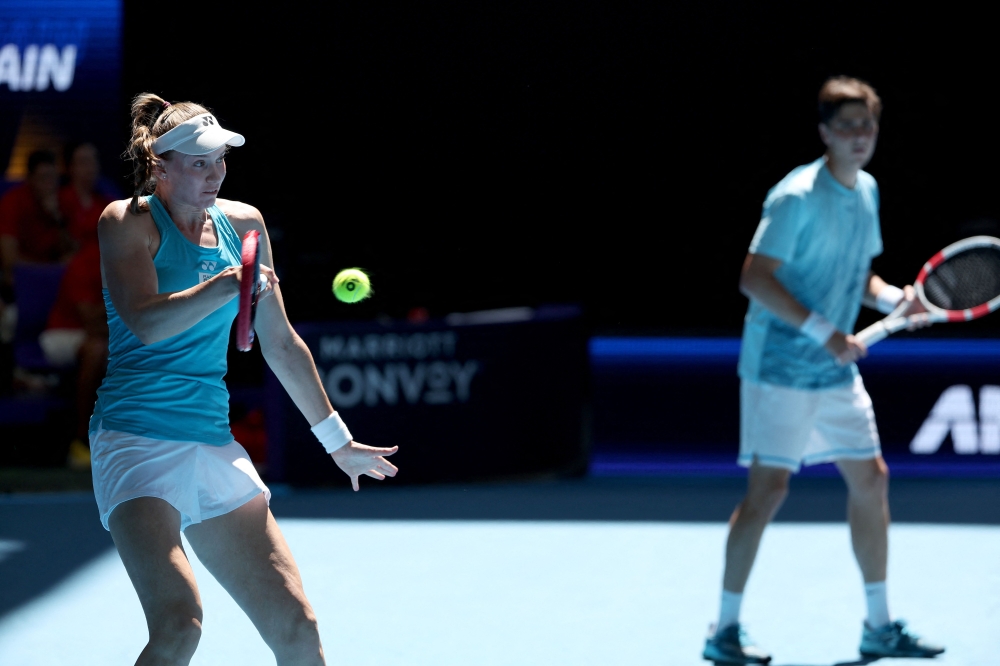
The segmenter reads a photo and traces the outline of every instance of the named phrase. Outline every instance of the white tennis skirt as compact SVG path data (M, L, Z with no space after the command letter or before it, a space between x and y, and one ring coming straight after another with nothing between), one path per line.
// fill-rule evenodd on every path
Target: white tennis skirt
M741 421L739 465L750 466L755 458L763 465L779 467L798 473L801 465L812 465L844 459L872 459L882 454L872 403L861 378L857 375L852 384L824 390L806 390L741 380Z
M181 530L188 526L230 512L262 493L269 503L270 492L257 473L245 450L235 440L228 445L218 446L186 441L160 440L118 431L105 430L99 426L90 436L92 470L95 494L103 527L109 528L108 519L114 508L123 502L140 497L155 497L166 501L181 513Z

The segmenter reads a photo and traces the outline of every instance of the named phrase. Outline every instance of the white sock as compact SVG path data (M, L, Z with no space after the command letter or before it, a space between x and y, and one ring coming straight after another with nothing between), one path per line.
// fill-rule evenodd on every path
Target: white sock
M720 608L720 615L716 630L717 632L722 630L729 626L739 622L740 609L743 597L743 593L735 593L722 589Z
M864 585L868 610L867 623L870 628L876 629L887 625L890 621L890 617L887 602L886 581L881 582L867 583Z

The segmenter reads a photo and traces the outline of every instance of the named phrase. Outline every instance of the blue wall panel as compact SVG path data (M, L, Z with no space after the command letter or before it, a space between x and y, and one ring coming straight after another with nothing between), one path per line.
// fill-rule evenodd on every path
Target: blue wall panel
M735 460L739 437L739 381L736 372L740 343L739 338L594 338L589 342L593 378L595 447L599 455L675 456L691 460ZM869 357L859 363L860 371L873 400L884 453L895 464L967 470L1000 470L1000 339L922 339L892 338L872 347Z
M59 150L66 141L87 140L94 142L101 151L106 171L117 174L117 157L124 147L119 123L122 46L122 6L120 0L90 0L75 2L52 0L6 0L0 4L0 168L14 181L23 177L26 158L31 150L42 147Z

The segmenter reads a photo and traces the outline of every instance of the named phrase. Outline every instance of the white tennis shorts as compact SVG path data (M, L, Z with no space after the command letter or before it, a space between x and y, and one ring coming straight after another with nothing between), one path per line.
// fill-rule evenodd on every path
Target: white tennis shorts
M181 513L181 528L230 512L262 493L269 503L270 492L257 473L243 447L235 441L225 446L213 446L196 442L160 440L118 431L105 430L100 428L90 435L91 454L94 489L103 527L109 528L108 519L114 508L123 502L140 497L157 497L167 502Z
M825 390L804 390L741 379L740 445L739 464L749 468L755 456L760 464L799 471L801 465L813 465L843 459L872 459L882 454L871 400L859 375L852 384Z

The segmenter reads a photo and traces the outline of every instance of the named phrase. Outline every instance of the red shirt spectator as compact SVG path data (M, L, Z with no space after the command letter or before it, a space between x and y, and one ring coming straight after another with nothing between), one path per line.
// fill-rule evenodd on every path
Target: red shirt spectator
M47 325L47 329L87 329L87 323L81 315L81 305L99 306L102 314L104 306L100 265L99 244L95 241L85 244L68 264L61 281L56 301L50 313Z
M68 264L62 278L55 303L50 313L46 329L39 337L39 343L49 363L57 367L75 364L77 369L76 400L76 436L70 447L69 464L74 467L86 467L89 463L89 453L86 446L89 418L93 411L97 389L105 373L108 351L108 333L102 289L99 244L94 241L84 245Z
M58 202L58 173L55 162L55 156L50 150L36 150L28 157L28 175L25 183L9 191L0 201L0 263L3 270L3 284L7 287L13 284L13 269L19 263L52 263L64 260L73 248L72 240L65 231Z
M7 192L0 201L0 236L13 237L17 242L17 252L19 260L45 263L59 261L66 249L63 229L59 219L41 205L29 183L23 183Z
M85 202L73 185L69 184L60 189L59 196L59 205L66 221L66 228L71 237L81 245L97 242L97 230L100 217L106 207L111 203L110 199L97 192L90 193Z
M65 220L68 233L81 246L89 242L97 240L97 226L101 213L112 200L95 191L100 175L100 163L96 147L88 142L67 145L66 160L69 183L59 191L59 206Z

